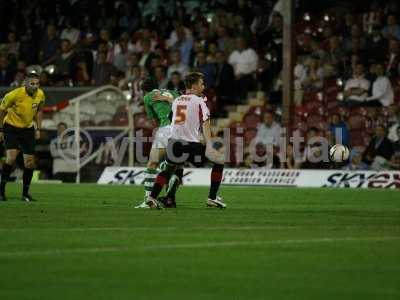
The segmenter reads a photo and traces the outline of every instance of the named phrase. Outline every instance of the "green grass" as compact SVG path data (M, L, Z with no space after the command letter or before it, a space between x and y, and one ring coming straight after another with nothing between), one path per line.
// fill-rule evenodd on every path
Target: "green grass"
M133 209L133 204L142 201L142 189L138 187L83 185L33 185L32 192L40 201L36 203L19 202L20 186L10 184L8 190L9 202L0 204L0 299L41 299L117 299L273 299L400 299L400 195L398 191L327 189L290 189L241 187L222 187L221 193L229 206L226 210L208 209L203 205L207 193L207 188L184 188L178 192L178 209L158 211Z

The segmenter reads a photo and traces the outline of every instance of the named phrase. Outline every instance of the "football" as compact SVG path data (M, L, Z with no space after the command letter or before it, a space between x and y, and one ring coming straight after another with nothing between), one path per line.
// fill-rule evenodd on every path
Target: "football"
M330 148L329 154L330 160L337 163L341 163L348 160L349 156L349 149L345 145L337 144Z

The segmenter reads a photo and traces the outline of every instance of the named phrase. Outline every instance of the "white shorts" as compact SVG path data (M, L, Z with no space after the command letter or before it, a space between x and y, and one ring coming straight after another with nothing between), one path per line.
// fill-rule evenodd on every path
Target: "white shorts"
M157 149L161 148L166 149L168 145L168 139L170 138L171 134L171 126L169 125L167 126L166 126L158 128L155 134L154 139L152 144L152 148L156 148Z

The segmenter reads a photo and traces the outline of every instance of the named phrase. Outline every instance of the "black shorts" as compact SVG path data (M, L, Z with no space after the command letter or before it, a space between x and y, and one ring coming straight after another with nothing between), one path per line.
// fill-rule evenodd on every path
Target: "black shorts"
M167 156L167 162L172 164L179 165L188 162L192 163L195 167L199 167L203 166L206 161L205 153L206 149L206 146L200 143L183 141L184 140L168 139Z
M21 149L24 154L33 155L35 152L35 134L34 127L26 128L21 128L15 127L6 123L5 123L3 127L4 137L4 142L6 150L17 149Z

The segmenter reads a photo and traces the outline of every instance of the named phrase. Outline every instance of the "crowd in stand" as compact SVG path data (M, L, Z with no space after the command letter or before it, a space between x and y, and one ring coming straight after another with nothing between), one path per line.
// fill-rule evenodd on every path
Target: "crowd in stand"
M264 91L267 100L255 136L263 142L273 142L276 148L282 100L282 63L283 21L279 6L280 1L246 1L242 0L200 1L93 1L89 0L71 1L56 1L40 5L42 1L3 1L0 5L0 86L20 85L30 65L40 65L42 86L97 86L112 84L131 92L133 101L142 102L140 84L144 77L152 76L160 88L182 90L184 75L192 69L204 73L208 97L216 100L219 115L226 105L246 103L249 91ZM310 123L302 130L306 138L304 152L319 153L320 147L306 143L313 136L326 136L331 144L335 142L335 129L341 128L341 143L351 146L359 146L351 134L354 130L349 118L352 114L362 115L372 139L362 147L352 147L349 169L399 168L400 117L397 86L400 75L400 10L396 1L386 1L385 5L377 1L367 1L367 6L350 8L332 7L324 13L302 12L296 16L295 37L297 62L294 69L295 85L295 109L307 116L310 96L327 90L327 82L334 81L339 90L334 100L333 110L323 110L324 126ZM293 154L289 152L287 162L274 160L273 167L326 168L324 164L316 165L308 161L296 162ZM256 165L246 153L245 166Z

